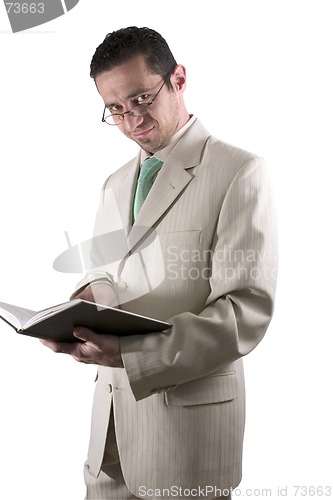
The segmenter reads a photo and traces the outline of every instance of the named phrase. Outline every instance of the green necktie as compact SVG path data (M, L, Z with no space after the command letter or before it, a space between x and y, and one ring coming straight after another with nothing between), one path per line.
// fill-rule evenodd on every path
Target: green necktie
M153 179L155 175L161 167L163 162L155 157L145 159L142 165L137 184L136 189L133 208L134 220L136 220L139 212L151 188L153 183Z

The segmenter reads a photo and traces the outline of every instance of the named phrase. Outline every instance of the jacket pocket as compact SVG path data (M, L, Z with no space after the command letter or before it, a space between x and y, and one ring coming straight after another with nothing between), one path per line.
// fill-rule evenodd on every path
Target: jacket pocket
M237 380L235 372L224 372L226 373L216 374L179 385L174 389L165 392L165 403L169 406L188 406L201 405L224 402L233 400L237 394Z
M170 244L174 243L176 245L188 247L186 246L199 246L201 241L202 235L202 229L192 229L194 230L176 231L168 232L164 233L160 233L158 236L164 244L165 243Z

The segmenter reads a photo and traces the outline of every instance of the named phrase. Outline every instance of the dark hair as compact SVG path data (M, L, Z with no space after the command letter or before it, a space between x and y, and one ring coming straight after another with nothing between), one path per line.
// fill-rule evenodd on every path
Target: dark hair
M177 63L165 39L157 32L146 27L140 28L133 26L114 31L106 35L105 39L97 48L91 62L90 69L90 75L94 80L98 74L110 70L136 56L143 55L151 72L159 75L163 78L169 88L172 88L170 81L170 76Z

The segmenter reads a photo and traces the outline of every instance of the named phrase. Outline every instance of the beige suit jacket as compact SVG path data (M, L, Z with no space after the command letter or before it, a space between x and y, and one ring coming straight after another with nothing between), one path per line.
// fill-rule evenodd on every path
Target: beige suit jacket
M133 494L143 497L147 488L156 489L212 487L227 488L238 486L241 476L245 397L242 358L256 347L263 337L272 317L276 278L276 223L267 171L261 158L217 140L196 120L173 149L159 173L134 225L132 227L132 204L139 166L137 157L109 177L104 185L96 220L95 235L122 230L129 236L128 251L118 262L105 265L97 244L92 253L95 267L79 285L84 285L106 271L112 276L122 308L170 322L174 326L166 332L121 338L121 350L125 369L99 368L93 410L88 462L92 474L98 475L101 467L111 409L113 403L116 437L125 481ZM150 245L143 243L153 228L155 234Z

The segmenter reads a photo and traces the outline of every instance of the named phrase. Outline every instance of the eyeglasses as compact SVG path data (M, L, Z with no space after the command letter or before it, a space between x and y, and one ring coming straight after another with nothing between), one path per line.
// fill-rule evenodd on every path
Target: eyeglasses
M111 126L116 125L120 125L124 121L126 113L132 116L137 117L144 116L149 113L150 107L154 102L161 90L165 84L164 80L161 86L153 98L149 102L145 103L141 103L136 105L128 111L126 111L123 113L113 113L105 106L103 113L102 122L104 122ZM111 114L107 115L105 114L109 111Z

